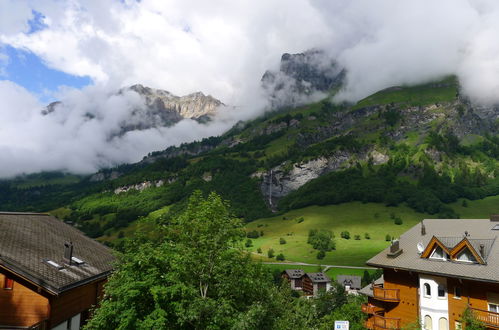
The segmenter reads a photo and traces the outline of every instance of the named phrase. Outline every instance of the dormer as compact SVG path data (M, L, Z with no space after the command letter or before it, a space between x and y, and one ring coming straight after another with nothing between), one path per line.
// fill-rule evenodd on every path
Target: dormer
M423 251L421 255L421 258L443 260L443 261L448 260L448 257L450 253L449 249L436 237L434 235L426 247Z
M486 264L485 257L485 248L483 244L480 244L479 252L475 249L473 245L467 237L462 238L460 241L458 237L444 237L440 239L434 236L433 236L421 255L421 258L445 261L451 261L467 263L471 263ZM442 241L447 242L447 247Z

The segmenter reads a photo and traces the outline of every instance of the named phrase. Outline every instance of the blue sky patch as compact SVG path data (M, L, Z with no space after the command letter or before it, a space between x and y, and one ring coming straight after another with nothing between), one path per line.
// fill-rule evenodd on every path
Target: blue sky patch
M7 55L9 59L8 63L4 70L5 74L1 79L6 79L24 87L39 98L41 102L47 103L55 100L52 95L61 86L68 86L76 88L81 88L87 85L91 84L92 80L87 76L82 77L72 75L47 67L39 57L30 52L21 50L8 46L6 46L2 52Z

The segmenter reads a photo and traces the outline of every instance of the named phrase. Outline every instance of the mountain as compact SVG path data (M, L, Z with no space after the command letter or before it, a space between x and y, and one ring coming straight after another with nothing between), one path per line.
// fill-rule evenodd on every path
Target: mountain
M499 140L496 108L475 105L461 95L459 83L454 76L442 80L414 86L395 86L378 92L354 104L333 104L329 98L295 107L279 108L251 121L237 124L225 134L151 153L140 162L103 170L86 178L69 177L63 174L41 174L15 180L0 182L0 208L8 210L49 210L87 233L104 241L111 241L134 229L128 226L140 217L162 217L166 220L184 207L188 196L195 190L215 191L231 203L234 214L248 221L313 205L331 205L354 201L382 203L388 206L404 205L416 211L437 217L450 218L459 216L451 205L461 199L475 200L499 194ZM176 113L193 114L189 104L204 104L193 96L181 107L172 106L181 100L166 92L134 86L144 96L149 109L173 109ZM305 78L314 81L302 66L286 65L281 70L302 84ZM315 82L315 88L333 88L323 94L333 93L339 86L332 80L320 86L320 79Z
M291 107L301 105L325 97L329 91L339 88L343 83L345 75L345 70L338 65L334 59L329 58L327 54L323 51L318 49L313 49L302 53L292 54L286 53L282 55L279 70L275 71L269 70L265 72L261 79L262 86L266 92L273 108Z
M127 118L120 123L121 131L117 134L120 135L130 131L171 126L186 118L204 122L209 121L217 112L218 108L225 105L220 100L216 99L210 95L206 95L201 92L194 93L183 96L177 96L165 90L151 88L138 84L117 91L113 95L123 95L130 92L137 93L143 101L143 105L133 109ZM44 116L54 112L60 107L65 107L64 103L60 101L52 102L41 111ZM98 116L93 109L89 109L85 116L91 120Z

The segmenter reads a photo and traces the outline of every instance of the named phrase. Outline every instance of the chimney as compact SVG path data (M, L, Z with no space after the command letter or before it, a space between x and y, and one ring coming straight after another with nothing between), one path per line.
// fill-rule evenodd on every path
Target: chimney
M480 244L479 249L480 254L482 258L485 258L485 248L484 244Z
M387 255L388 257L393 258L394 258L400 255L403 251L404 250L400 249L399 240L394 240L391 245L390 247L390 251Z
M497 222L499 222L499 214L491 214L490 217L490 221Z
M71 241L69 242L65 242L64 245L64 260L70 265L71 265L73 253L73 245Z
M421 221L421 234L422 236L426 235L426 228L423 221Z

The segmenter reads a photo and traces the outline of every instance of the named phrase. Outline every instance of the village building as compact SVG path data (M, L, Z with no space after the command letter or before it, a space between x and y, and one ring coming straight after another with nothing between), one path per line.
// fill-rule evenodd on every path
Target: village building
M361 289L361 280L362 280L360 276L350 275L337 275L336 280L338 283L344 287L346 292L349 293L355 293L359 290Z
M291 289L294 290L302 290L302 280L305 273L302 269L286 269L286 270L282 272L282 277L286 279L290 284Z
M58 330L79 329L88 317L90 308L98 303L103 291L103 285L110 274L115 260L110 249L86 236L75 228L49 215L30 213L12 213L0 212L0 329L54 329Z
M307 273L303 276L302 283L302 289L305 294L310 296L317 297L320 291L329 291L331 288L331 281L329 277L325 274L321 272L316 273Z
M360 291L368 296L368 303L362 306L362 310L369 315L365 326L370 329L397 329L420 322L423 329L434 330L461 329L463 314L468 307L475 317L490 329L499 329L499 243L497 239L499 232L499 217L493 215L490 219L437 219L425 220L402 235L398 241L394 241L391 246L369 260L367 265L383 269L383 277Z

